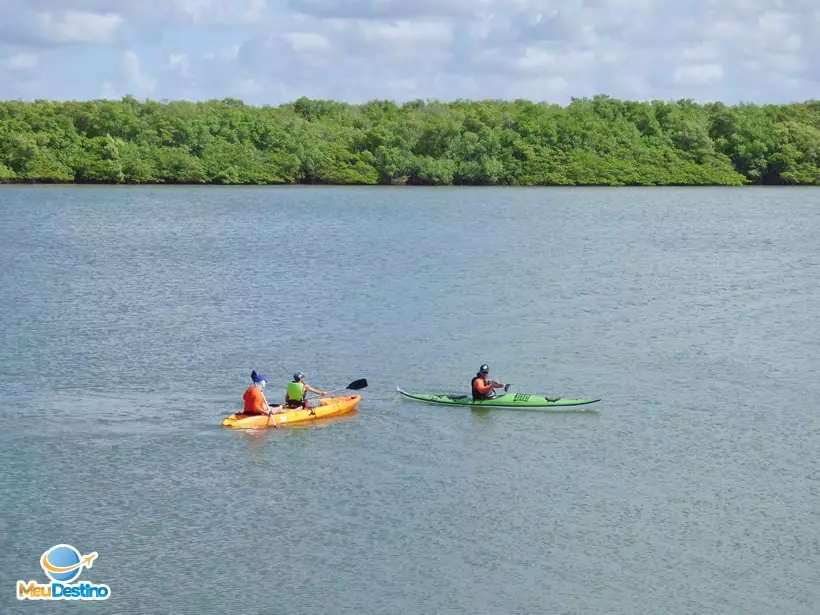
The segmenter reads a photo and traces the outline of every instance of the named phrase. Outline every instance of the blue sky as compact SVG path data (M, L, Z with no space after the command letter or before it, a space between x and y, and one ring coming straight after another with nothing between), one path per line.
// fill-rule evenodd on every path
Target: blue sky
M138 98L202 100L235 96L251 104L279 104L304 96L358 102L373 99L523 98L567 104L571 98L602 94L633 100L692 98L697 101L776 103L820 98L820 1L804 0L415 0L9 0L0 0L0 100L119 98L128 93Z

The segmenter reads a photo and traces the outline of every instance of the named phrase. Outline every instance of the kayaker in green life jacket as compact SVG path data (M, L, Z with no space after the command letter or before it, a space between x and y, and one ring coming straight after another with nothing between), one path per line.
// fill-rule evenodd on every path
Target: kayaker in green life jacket
M288 384L286 393L285 406L289 408L309 408L310 404L305 396L308 391L322 396L327 395L326 391L318 390L312 387L304 381L304 372L298 372L293 375L293 380Z
M488 365L483 364L476 375L471 382L472 395L473 400L492 399L496 397L495 388L504 388L505 384L488 379L489 370Z

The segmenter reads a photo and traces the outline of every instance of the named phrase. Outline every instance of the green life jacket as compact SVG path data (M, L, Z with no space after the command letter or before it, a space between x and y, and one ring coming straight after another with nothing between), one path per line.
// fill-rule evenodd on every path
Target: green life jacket
M304 395L304 384L300 382L290 382L287 387L287 391L286 396L289 401L303 401Z

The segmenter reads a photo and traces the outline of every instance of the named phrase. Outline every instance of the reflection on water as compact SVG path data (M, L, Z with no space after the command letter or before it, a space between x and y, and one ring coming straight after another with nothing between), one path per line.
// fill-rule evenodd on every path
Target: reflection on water
M323 429L330 427L335 424L347 422L355 419L359 412L358 408L337 417L330 417L279 426L272 425L267 428L243 429L236 429L222 428L231 431L236 431L241 433L252 446L263 447L268 438L288 437L288 432L303 430Z

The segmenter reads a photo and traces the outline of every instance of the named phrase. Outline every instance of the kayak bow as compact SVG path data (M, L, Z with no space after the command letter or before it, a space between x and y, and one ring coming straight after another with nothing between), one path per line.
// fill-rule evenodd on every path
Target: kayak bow
M470 395L423 394L409 393L397 387L398 393L404 397L413 400L442 405L518 409L580 406L598 402L601 399L575 399L549 398L543 395L538 395L515 393L506 393L489 400L473 400Z

